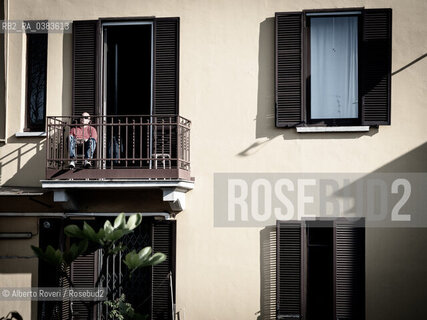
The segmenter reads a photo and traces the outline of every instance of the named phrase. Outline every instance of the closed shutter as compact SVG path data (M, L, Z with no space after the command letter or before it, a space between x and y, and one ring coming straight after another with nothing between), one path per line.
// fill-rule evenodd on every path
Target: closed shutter
M361 94L362 100L362 125L390 125L391 101L391 37L392 15L391 9L364 9L362 35L363 39L362 44L362 59L360 59L362 75L362 90Z
M276 13L275 26L275 99L276 127L291 127L301 123L302 119L302 38L302 13Z
M305 232L305 227L303 223L298 223L282 222L278 221L277 224L277 319L305 319L304 274L304 264Z
M162 263L157 265L152 268L152 311L151 320L173 320L173 315L172 317L175 302L173 301L175 296L175 256L176 234L176 225L175 221L154 221L152 227L152 242L153 252L161 252L167 255L167 260ZM170 274L172 275L172 289L171 287Z
M96 58L97 38L96 34L98 21L94 20L88 21L73 21L73 99L72 101L73 115L80 115L84 112L87 112L92 115L97 113L96 104L96 66L97 60Z
M72 262L71 269L71 279L75 288L89 288L94 287L97 275L97 263L98 254L95 252L84 256L80 256ZM71 302L72 308L72 319L94 319L94 312L95 308L93 308L92 313L92 317L89 316L89 311L84 303L80 301Z
M154 106L153 113L156 115L166 115L178 114L178 98L179 76L178 72L179 64L179 18L155 18L155 28L154 47L155 51L154 72Z
M335 266L334 270L335 286L335 315L334 319L341 320L365 320L365 232L363 220L359 220L355 222L340 220L334 221L334 235L335 239L334 244Z
M63 299L61 309L61 319L63 320L67 320L71 319L70 301L67 299ZM61 287L65 289L70 289L70 285L69 281L66 276L62 276L60 280L60 287ZM69 278L70 276L70 267L66 267L64 266L62 271L66 273Z
M48 245L50 245L54 248L63 249L63 238L62 227L63 220L54 218L39 218L39 247L45 250ZM42 259L38 259L38 287L54 287L63 286L63 280L58 269ZM62 314L57 301L38 301L38 318L43 319L58 320L67 319L66 315Z

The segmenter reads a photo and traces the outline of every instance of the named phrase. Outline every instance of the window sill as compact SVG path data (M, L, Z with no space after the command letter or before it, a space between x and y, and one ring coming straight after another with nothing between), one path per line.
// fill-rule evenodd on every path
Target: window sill
M36 137L46 137L46 132L17 132L15 135L16 138Z
M296 131L299 133L316 133L335 132L368 132L370 128L369 126L346 126L326 127L319 127L314 126L310 127L296 127Z

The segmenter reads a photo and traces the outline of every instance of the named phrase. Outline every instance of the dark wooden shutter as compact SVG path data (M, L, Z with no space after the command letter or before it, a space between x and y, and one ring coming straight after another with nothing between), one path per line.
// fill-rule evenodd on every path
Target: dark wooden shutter
M39 218L39 247L45 250L48 245L52 245L55 249L59 248L63 248L63 238L62 227L63 219L59 218ZM63 286L63 280L60 274L60 270L43 260L39 258L38 265L38 287L54 287ZM58 320L67 319L65 314L58 309L58 303L55 301L38 301L38 318L43 319Z
M173 114L178 114L179 110L178 105L179 89L179 75L178 71L179 65L179 18L157 18L155 21L155 29L154 46L155 50L154 73L154 108L153 113L158 115Z
M303 223L297 223L283 222L277 221L277 280L277 319L305 319L305 310L304 267L305 227Z
M390 125L391 101L391 37L392 15L391 9L366 9L363 16L362 39L362 59L360 59L362 75L362 90L361 94L362 100L362 124L367 125Z
M94 287L97 275L97 261L98 256L96 252L83 256L80 256L72 262L71 269L71 278L73 283L76 288L89 288ZM73 301L72 304L72 313L73 319L91 319L89 316L89 311L86 307L84 303L80 301ZM94 309L93 311L93 319L94 317Z
M151 320L172 320L173 318L172 314L175 303L172 299L172 291L173 293L173 300L175 296L175 257L176 235L176 225L175 221L170 220L166 221L153 221L152 238L153 245L152 243L153 252L161 252L167 255L167 260L159 265L153 267L152 272L152 311ZM170 273L172 274L173 288L171 292L170 277Z
M363 219L355 222L340 220L334 221L334 256L335 264L334 273L335 283L334 287L335 297L334 301L335 307L335 315L334 319L341 320L361 320L365 319L365 232Z
M291 127L299 124L302 120L302 25L302 13L276 13L275 24L275 96L276 127Z
M96 56L97 42L97 25L98 21L94 20L88 21L73 21L73 97L72 101L73 115L80 115L84 112L87 112L92 115L97 113L96 102L96 66L97 60Z

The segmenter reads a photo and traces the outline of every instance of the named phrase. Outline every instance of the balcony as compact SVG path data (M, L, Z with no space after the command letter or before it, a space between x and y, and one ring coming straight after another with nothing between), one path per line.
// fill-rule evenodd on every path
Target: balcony
M73 170L69 168L70 160L70 131L74 128L83 128L79 117L47 117L47 137L46 180L103 180L114 179L185 180L190 181L190 121L178 115L151 115L147 116L135 115L121 115L119 116L92 116L90 125L96 129L97 137L90 168L84 167L85 155L85 148L84 139L78 140L74 149L76 166Z

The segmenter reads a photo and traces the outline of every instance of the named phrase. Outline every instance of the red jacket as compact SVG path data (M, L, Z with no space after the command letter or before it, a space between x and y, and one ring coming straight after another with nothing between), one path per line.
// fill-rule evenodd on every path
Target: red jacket
M87 125L85 126L84 127L84 134L83 131L83 126L75 127L74 127L70 130L70 134L78 139L82 139L86 140L90 138L97 140L97 132L95 128L91 126Z

